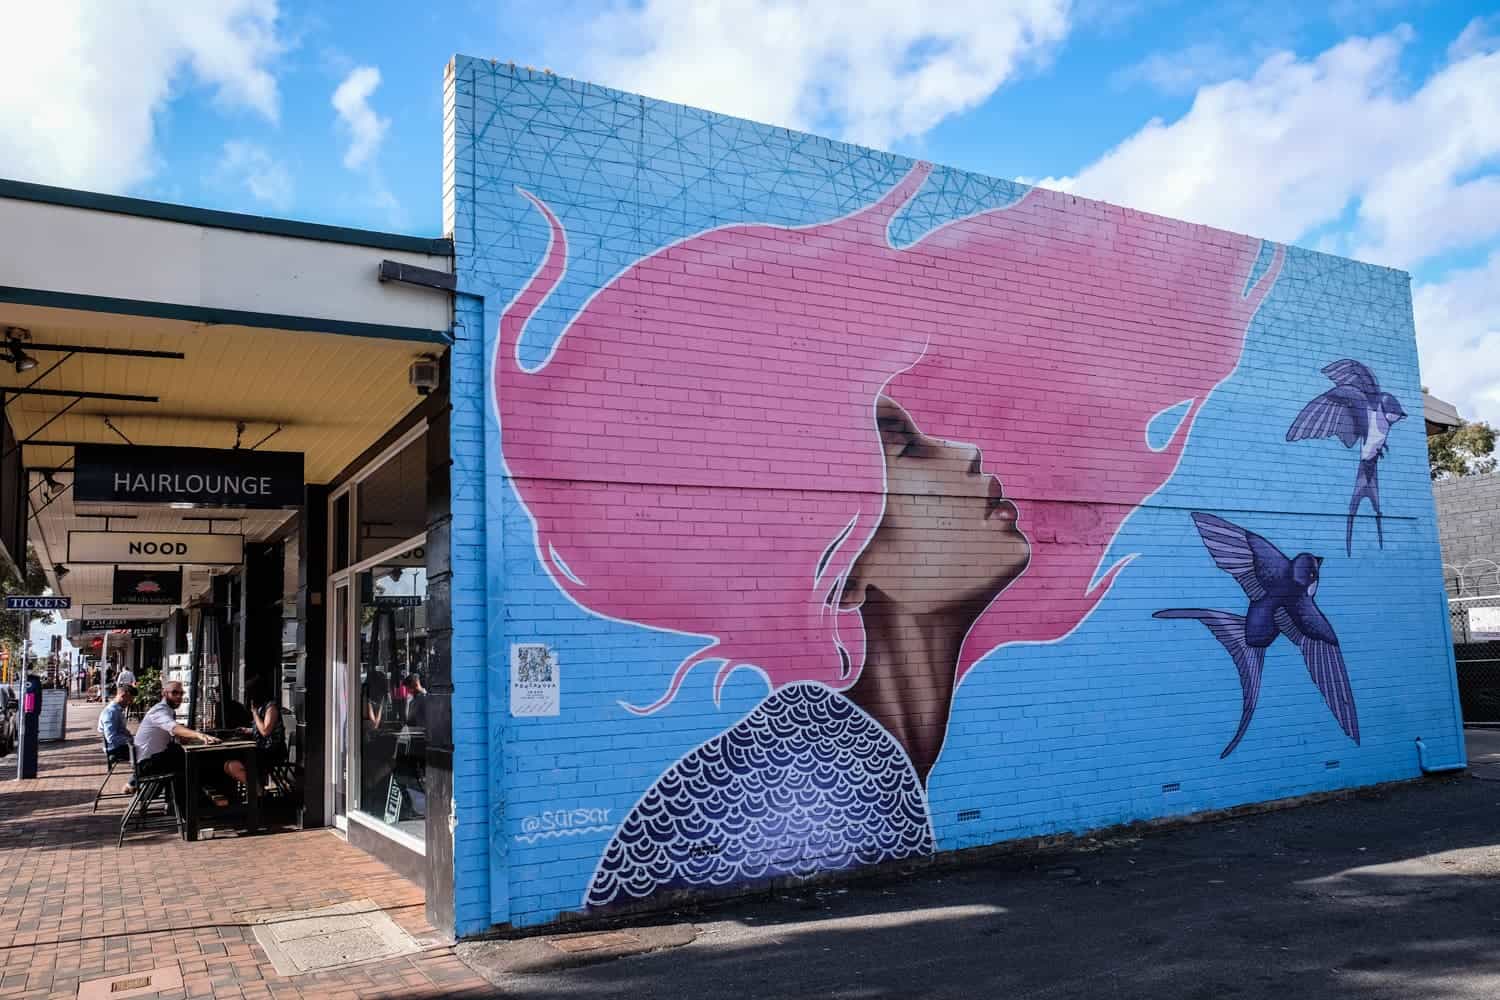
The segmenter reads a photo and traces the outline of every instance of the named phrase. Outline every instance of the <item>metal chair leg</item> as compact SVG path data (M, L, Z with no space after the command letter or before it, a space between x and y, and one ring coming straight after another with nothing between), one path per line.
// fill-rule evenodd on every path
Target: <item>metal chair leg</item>
M103 781L96 794L91 811L96 813L99 802L113 774L114 769L117 762L111 759L107 761L107 770Z
M148 784L143 784L138 786L136 794L132 798L121 821L117 839L117 849L123 845L123 838L132 816L136 811L142 796L147 794L152 786Z

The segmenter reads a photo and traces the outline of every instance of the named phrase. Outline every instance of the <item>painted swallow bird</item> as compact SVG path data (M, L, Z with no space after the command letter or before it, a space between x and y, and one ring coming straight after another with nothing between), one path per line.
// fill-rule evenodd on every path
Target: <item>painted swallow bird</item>
M1408 416L1395 396L1381 390L1375 376L1365 365L1350 359L1341 359L1323 368L1322 372L1335 383L1335 387L1312 400L1301 410L1286 433L1287 442L1313 438L1337 437L1347 449L1360 444L1360 458L1346 524L1346 555L1352 555L1352 536L1355 517L1362 500L1368 499L1374 509L1378 542L1383 549L1383 535L1379 494L1377 463L1388 452L1387 440L1391 426Z
M1227 757L1243 738L1257 706L1266 649L1281 635L1297 645L1313 681L1345 734L1359 744L1359 730L1355 703L1336 633L1314 602L1322 558L1304 552L1290 559L1263 537L1216 516L1196 512L1191 515L1203 541L1216 565L1237 580L1250 602L1245 616L1217 610L1171 609L1155 612L1153 617L1165 619L1194 619L1203 623L1228 652L1236 665L1242 688L1242 714L1237 731L1220 756Z

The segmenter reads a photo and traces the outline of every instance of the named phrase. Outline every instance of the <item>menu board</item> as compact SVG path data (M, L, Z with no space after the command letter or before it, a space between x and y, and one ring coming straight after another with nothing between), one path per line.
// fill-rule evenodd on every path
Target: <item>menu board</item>
M65 738L66 722L67 690L59 688L43 688L38 731L38 741L60 741Z

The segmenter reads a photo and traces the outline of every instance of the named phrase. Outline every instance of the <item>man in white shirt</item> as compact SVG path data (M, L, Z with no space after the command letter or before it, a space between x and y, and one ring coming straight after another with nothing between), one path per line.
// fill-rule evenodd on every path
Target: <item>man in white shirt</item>
M116 686L123 685L136 686L136 678L132 671L128 668L124 668L119 671L116 678Z
M180 681L167 681L162 688L162 700L147 712L139 726L133 741L137 751L139 773L143 776L171 774L178 809L186 808L185 755L177 740L188 739L210 744L219 742L215 737L198 732L176 722L176 711L184 698L184 687Z

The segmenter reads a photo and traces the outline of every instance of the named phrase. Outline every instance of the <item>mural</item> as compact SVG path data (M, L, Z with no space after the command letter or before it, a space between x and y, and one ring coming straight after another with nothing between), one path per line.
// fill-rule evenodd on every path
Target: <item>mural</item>
M1214 515L1196 512L1191 516L1215 564L1239 583L1250 603L1244 616L1218 610L1172 609L1155 612L1154 617L1168 619L1193 619L1202 622L1229 653L1237 669L1243 693L1242 713L1238 728L1220 756L1228 757L1244 737L1258 704L1266 649L1281 635L1298 647L1313 681L1341 728L1358 745L1359 726L1352 692L1336 634L1314 601L1323 558L1303 552L1290 559L1265 538Z
M1286 433L1286 441L1291 442L1313 438L1336 438L1348 449L1360 445L1360 457L1346 522L1346 555L1352 555L1352 540L1355 517L1362 501L1368 499L1374 511L1378 544L1383 550L1384 540L1378 478L1378 462L1388 453L1387 439L1392 426L1407 416L1396 396L1382 391L1371 369L1356 361L1344 358L1325 367L1321 371L1335 383L1335 387L1312 400L1300 412Z
M694 668L716 662L715 696L740 669L762 676L770 692L747 716L678 759L648 787L609 840L585 893L585 906L605 906L671 889L716 887L906 858L935 850L925 786L946 742L955 691L979 660L1006 644L1057 642L1088 619L1133 557L1105 558L1122 523L1171 477L1206 399L1238 364L1248 325L1280 274L1284 253L1252 239L1185 226L1164 241L1153 218L1034 189L1011 206L958 218L901 247L890 239L892 220L929 179L921 163L873 203L844 217L806 226L732 224L690 235L628 265L573 313L540 364L524 365L520 340L568 271L569 234L545 198L522 192L549 227L546 253L498 322L492 383L507 471L532 525L536 555L557 588L594 616L702 639L654 701L622 708L645 717L671 706ZM1312 600L1305 556L1286 574L1273 564L1248 621L1275 620L1322 671L1338 650ZM1166 434L1148 432L1168 412L1177 418Z

